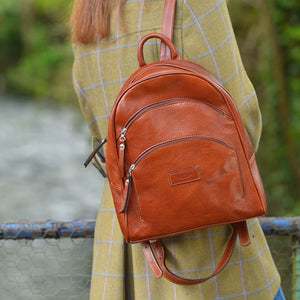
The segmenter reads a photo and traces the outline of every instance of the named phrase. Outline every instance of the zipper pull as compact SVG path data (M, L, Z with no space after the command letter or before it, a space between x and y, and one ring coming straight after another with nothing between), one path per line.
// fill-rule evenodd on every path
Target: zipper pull
M127 180L126 178L125 185L125 194L126 196L123 207L122 208L119 212L119 214L120 214L126 211L128 207L129 200L131 187L132 181L132 171L134 170L135 166L134 164L130 166L129 171L129 176Z
M127 132L127 128L126 127L122 129L119 139L124 139L122 140L126 141L126 137L125 136Z
M125 134L126 136L127 128L124 128L121 132L119 139L119 158L118 165L119 169L120 177L123 178L125 174L124 168L125 160L125 155L126 139Z
M101 141L101 142L94 150L86 160L84 163L84 166L87 167L88 165L97 153L103 146L107 141L107 137L105 138ZM102 162L104 161L101 158ZM101 153L100 155L102 156Z
M132 175L132 172L135 168L135 164L132 164L129 169L128 174L129 172L129 176L131 179Z
M122 179L124 176L124 168L125 152L125 143L121 143L119 146L119 159L118 163L120 176Z

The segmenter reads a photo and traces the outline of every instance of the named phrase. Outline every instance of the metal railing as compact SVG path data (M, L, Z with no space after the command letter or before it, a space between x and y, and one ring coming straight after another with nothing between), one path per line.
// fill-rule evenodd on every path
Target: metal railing
M86 220L84 221L70 221L66 222L62 221L28 222L10 222L0 223L0 258L3 263L2 253L4 260L12 255L17 255L24 252L24 255L34 256L29 252L24 250L28 244L31 248L33 253L41 253L38 255L45 255L44 260L59 259L53 251L53 245L60 250L54 252L64 254L69 256L65 251L66 246L58 243L67 240L72 241L72 245L67 247L80 246L80 253L87 247L87 245L77 241L89 241L88 245L89 250L87 257L89 268L83 276L86 281L84 284L87 295L89 286L89 278L92 255L92 239L94 235L95 221ZM300 217L278 218L265 217L260 219L263 230L269 242L270 248L282 278L283 286L287 299L300 299ZM28 299L85 299L82 295L78 298L64 295L60 298L59 293L53 298L50 296L44 296L42 292L43 298L36 298L28 295ZM10 241L20 242L25 243L13 250L13 244L5 245ZM48 241L45 245L37 245L32 243L42 240ZM29 262L26 268L30 269L30 263L36 264L36 259L32 258ZM38 247L47 248L46 250L38 251ZM19 269L19 264L10 262ZM79 279L78 275L70 284ZM49 245L52 247L51 251L47 250ZM80 256L79 263L84 264ZM33 274L31 278L39 277ZM35 295L40 295L36 290ZM8 297L12 298L8 292L7 293ZM52 279L56 276L52 273ZM60 266L63 268L63 261ZM75 271L70 271L71 275ZM8 260L13 261L10 257ZM2 250L5 250L3 255ZM21 282L25 279L20 279Z

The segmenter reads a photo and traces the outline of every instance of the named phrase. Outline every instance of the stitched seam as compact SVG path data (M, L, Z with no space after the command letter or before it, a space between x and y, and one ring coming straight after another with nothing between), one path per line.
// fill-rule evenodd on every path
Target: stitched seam
M222 146L227 148L230 150L234 151L235 157L234 155L235 160L235 164L237 167L238 171L236 176L234 177L237 178L238 183L237 183L240 189L240 192L244 199L244 191L241 177L240 168L238 161L236 152L233 148L226 146L222 144L219 144L214 141L209 141L217 144L220 146ZM136 180L135 182L134 176L132 176L133 184L134 187L136 192L138 207L140 213L140 217L142 221L144 221L144 217L143 216L141 207L140 203L140 198L139 193L137 187ZM192 143L195 141L183 141L179 143ZM154 152L161 149L161 148L158 149L154 151ZM206 141L208 140L203 139ZM200 173L201 175L201 172Z
M136 183L134 177L132 176L133 183L133 187L135 190L135 192L137 200L136 203L137 201L138 211L140 216L140 220L143 221L144 221L143 213L142 212L140 203L140 199L139 194L138 192Z

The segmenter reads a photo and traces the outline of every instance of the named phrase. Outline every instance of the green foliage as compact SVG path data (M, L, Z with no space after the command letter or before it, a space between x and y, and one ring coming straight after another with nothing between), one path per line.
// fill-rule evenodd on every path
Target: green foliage
M0 51L0 71L6 68L8 64L14 62L15 60L20 58L20 53L22 50L21 34L20 27L19 11L12 1L7 1L0 3L0 46L1 44Z
M33 97L40 98L51 96L51 84L49 87L49 82L51 82L56 70L60 65L63 59L62 54L52 47L52 48L49 47L42 51L38 51L34 53L23 58L20 64L13 68L9 70L6 76L7 80L7 88L12 90L16 87L18 87L18 92L27 95L32 95Z
M300 91L300 45L299 41L300 37L299 31L300 25L300 3L296 0L287 1L283 0L262 1L258 0L248 1L231 0L229 6L236 35L246 69L256 89L260 103L263 119L263 133L257 157L259 167L265 187L270 215L300 215L299 155L300 145L300 103L299 99Z
M300 2L295 0L289 1L276 0L267 2L271 13L270 15L276 35L272 38L276 40L277 45L273 43L274 47L271 59L278 62L278 55L281 59L284 85L280 84L274 73L268 74L268 84L278 84L271 95L278 98L278 108L277 113L278 133L279 149L281 154L279 164L281 167L280 172L282 176L280 183L285 187L281 200L286 198L291 201L284 201L285 211L290 214L295 215L300 214L299 206L300 194L299 170L300 130L299 108L300 82L300 42ZM284 99L283 87L285 89L286 99ZM278 164L278 160L273 162ZM281 162L285 162L284 166Z
M0 80L4 78L4 91L7 92L25 95L40 99L51 98L58 102L67 103L73 102L74 96L71 77L72 59L73 56L70 42L68 38L69 34L67 26L68 15L70 11L70 2L55 0L3 0L0 3L0 42L2 46L0 48Z

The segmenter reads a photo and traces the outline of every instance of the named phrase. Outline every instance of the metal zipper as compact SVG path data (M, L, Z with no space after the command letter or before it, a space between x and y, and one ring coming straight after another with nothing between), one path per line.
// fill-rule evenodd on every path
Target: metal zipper
M120 101L124 94L139 84L158 78L165 76L178 75L187 75L195 77L200 78L208 82L217 89L221 89L222 93L224 93L231 98L231 97L224 87L219 83L214 81L212 83L208 75L206 74L198 75L200 74L195 74L195 71L191 70L193 71L188 71L188 73L184 72L173 72L166 75L166 74L161 75L157 75L145 78L140 81L138 81L134 83L130 86L129 87L125 85L124 86L116 101L113 109L112 114L115 114ZM233 100L232 102L235 107L236 111L239 111L236 105ZM185 70L187 71L188 69L180 67L180 69L184 71ZM233 119L234 118L230 115L229 115L224 112L228 116ZM117 156L117 154L115 151L115 156Z
M129 119L118 137L118 139L125 138L125 140L126 140L125 136L128 130L128 129L134 121L147 111L157 107L167 105L173 103L184 101L195 102L199 102L208 106L224 116L227 116L231 118L233 117L212 105L201 100L190 98L172 98L174 99L170 99L155 103L149 105L145 107L140 110Z
M159 149L166 147L166 146L187 141L194 140L209 140L224 146L230 149L234 150L234 149L225 143L219 140L212 138L200 136L193 136L189 137L186 137L164 142L153 146L149 148L139 155L137 159L135 161L130 167L128 173L128 179L126 179L127 189L126 193L126 197L123 209L118 213L121 213L127 210L129 200L132 181L132 173L133 171L136 167L138 163L151 153Z
M123 206L119 212L119 214L123 213L123 212L127 211L129 200L131 187L132 181L132 171L134 170L135 166L136 165L132 164L129 169L128 174L129 172L129 176L125 181L126 196L125 201Z
M191 137L186 137L173 140L164 142L153 146L149 148L139 155L137 159L135 161L130 167L129 170L132 171L128 174L130 175L133 173L132 172L136 166L143 158L147 156L151 153L157 150L166 146L174 144L191 140L207 140L215 142L233 150L235 150L233 148L229 146L225 143L219 140L212 138L200 136L189 136Z

